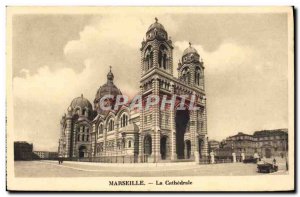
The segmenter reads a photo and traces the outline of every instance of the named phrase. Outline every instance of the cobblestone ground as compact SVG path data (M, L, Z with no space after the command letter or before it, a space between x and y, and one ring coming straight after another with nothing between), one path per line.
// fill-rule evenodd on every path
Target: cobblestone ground
M111 176L115 177L128 176L136 177L145 176L151 177L172 176L236 176L259 175L265 175L257 172L256 164L231 163L223 164L197 165L172 165L170 164L166 166L152 166L126 167L121 165L117 166L108 166L110 165L103 166L78 162L70 162L72 163L65 162L61 165L54 161L19 161L15 163L15 173L16 177L92 177ZM279 171L271 174L264 174L267 175L285 174L289 173L285 169L285 165L279 162Z

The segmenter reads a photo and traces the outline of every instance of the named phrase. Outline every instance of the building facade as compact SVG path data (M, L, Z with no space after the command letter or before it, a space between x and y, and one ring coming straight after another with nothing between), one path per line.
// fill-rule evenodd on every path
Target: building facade
M67 113L61 118L61 136L59 142L59 155L69 158L92 158L130 156L134 157L135 162L150 162L179 161L183 159L198 160L208 155L208 147L204 69L204 64L197 50L190 45L184 52L177 68L178 72L178 77L173 76L173 46L172 41L169 36L163 25L156 20L148 29L146 33L146 39L142 41L140 51L141 58L140 65L141 76L140 77L140 87L139 94L141 97L143 105L154 95L159 96L160 99L169 101L174 99L174 107L170 102L166 102L166 109L160 109L160 102L148 108L143 108L140 110L130 108L128 105L124 105L117 109L107 110L102 110L100 100L106 95L112 95L113 97L104 101L114 106L117 95L122 95L121 91L114 83L114 76L111 70L107 75L107 82L98 89L93 103L94 107L87 99L82 96L74 99L68 108ZM194 104L197 110L188 110L189 104ZM183 104L181 95L187 95Z
M33 144L27 143L29 142L21 141L17 141L15 142L14 143L14 160L32 160L33 158Z
M279 130L274 130L270 131L266 130L261 131L257 131L253 134L256 139L257 147L257 153L262 156L267 158L279 156L281 157L285 157L288 151L288 130L286 129L277 129Z
M256 152L260 157L272 158L270 157L285 157L288 150L288 133L287 129L278 129L276 130L270 130L256 131L251 135L240 132L236 135L230 136L221 142L220 148L216 150L216 155L222 157L231 157L232 153L236 153L237 156L241 156L242 153L244 153L246 157L253 157Z
M34 158L37 159L49 159L51 160L56 159L58 158L58 154L57 152L41 151L33 151L34 155Z

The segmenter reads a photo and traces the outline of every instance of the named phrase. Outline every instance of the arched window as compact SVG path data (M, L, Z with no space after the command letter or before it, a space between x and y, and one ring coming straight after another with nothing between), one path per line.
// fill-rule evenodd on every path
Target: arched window
M151 46L149 46L146 50L145 54L145 58L146 68L148 71L153 65L153 52Z
M131 140L129 140L128 143L128 148L131 148Z
M82 111L82 115L85 115L85 111L87 110L83 109Z
M201 72L200 68L198 66L195 71L195 77L194 82L196 85L200 86Z
M159 67L165 69L167 69L167 50L165 46L163 45L161 45L159 50L158 59Z
M103 123L99 124L98 131L98 135L103 134L103 124L101 124Z
M111 119L110 118L109 123L108 131L110 131L114 130L114 121L115 120Z
M128 115L125 113L122 114L120 120L121 118L120 122L121 120L121 127L124 127L128 125Z
M182 70L182 78L184 82L189 83L190 81L190 75L189 68L185 67L187 68L184 68L183 72Z

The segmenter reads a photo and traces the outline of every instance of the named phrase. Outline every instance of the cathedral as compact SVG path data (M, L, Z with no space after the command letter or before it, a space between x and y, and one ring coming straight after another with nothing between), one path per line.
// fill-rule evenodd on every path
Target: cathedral
M141 110L131 109L126 103L117 109L102 110L100 100L106 95L113 95L109 101L113 104L117 95L122 95L121 91L114 82L114 75L111 68L107 75L107 82L97 90L93 104L82 95L74 99L68 108L66 113L61 119L60 124L61 128L58 151L60 157L83 161L128 163L129 162L141 163L146 162L164 162L197 161L208 156L208 146L206 104L204 74L204 64L198 52L190 43L184 51L177 67L178 77L173 76L173 46L172 41L163 25L155 17L155 21L146 32L146 38L142 41L140 49L140 80L136 82L140 84L139 94L144 102L151 95L156 95L161 98L166 94L168 99L175 95L174 106L168 101L165 109L161 109L159 103L148 108L142 108ZM191 98L187 97L183 108L179 109L179 95L194 95L197 110L188 110L187 106L191 103Z

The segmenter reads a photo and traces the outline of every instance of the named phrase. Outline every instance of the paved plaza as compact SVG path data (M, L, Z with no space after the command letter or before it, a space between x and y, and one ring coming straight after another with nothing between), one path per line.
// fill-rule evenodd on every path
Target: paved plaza
M156 165L138 164L115 164L95 163L73 162L64 162L63 164L59 165L57 161L17 161L15 164L15 173L16 177L94 177L109 176L118 177L127 176L138 177L145 176L150 177L173 176L233 176L266 175L287 174L284 163L278 163L279 167L279 171L271 174L262 174L257 172L257 164L232 163L218 164L199 165L192 163L179 163L172 164L172 163Z

